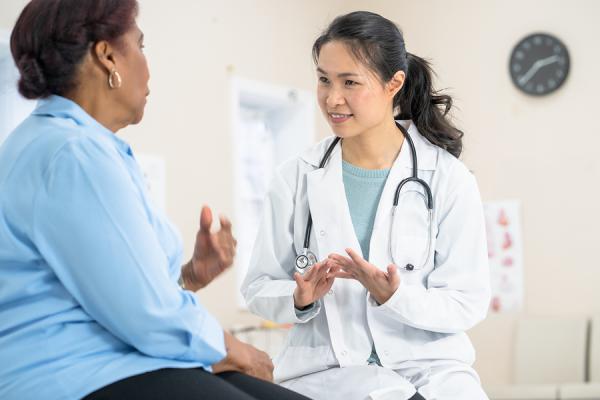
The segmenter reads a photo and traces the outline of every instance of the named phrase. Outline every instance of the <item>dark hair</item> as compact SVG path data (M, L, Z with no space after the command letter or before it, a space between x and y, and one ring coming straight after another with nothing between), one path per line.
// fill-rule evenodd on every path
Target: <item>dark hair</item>
M102 40L117 43L119 38L133 26L138 10L138 0L32 0L22 11L12 32L10 45L13 57L20 72L19 91L25 98L32 99L44 98L54 94L63 95L75 87L77 68L93 44Z
M382 82L389 82L397 71L404 71L406 75L404 86L395 97L393 102L394 110L400 111L394 118L403 119L412 119L421 134L434 144L446 150L458 158L461 154L463 132L454 126L447 116L452 104L452 98L433 89L432 82L433 71L429 63L425 60L407 52L402 32L393 22L377 14L363 11L359 11L336 17L325 31L316 39L312 50L315 63L317 62L322 46L331 41L340 41L347 45L355 58L364 63L379 76Z

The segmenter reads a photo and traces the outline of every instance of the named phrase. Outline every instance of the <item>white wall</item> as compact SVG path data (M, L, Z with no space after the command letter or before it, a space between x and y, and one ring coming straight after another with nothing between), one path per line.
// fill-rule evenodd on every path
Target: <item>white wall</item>
M600 158L596 154L600 144L599 128L595 120L594 97L600 90L600 45L599 2L592 0L559 1L555 0L486 1L472 0L436 1L380 0L294 1L290 0L214 1L174 0L163 2L141 0L140 24L146 35L147 53L152 73L151 94L143 124L129 128L122 134L139 152L163 154L167 162L167 210L184 237L187 254L191 251L200 207L204 202L229 215L233 210L232 187L231 132L229 122L229 78L231 74L314 91L315 81L310 51L313 39L336 14L366 8L383 14L402 26L409 51L433 60L440 87L450 87L456 101L458 123L466 130L464 160L476 173L484 201L512 198L521 199L525 248L525 312L540 315L588 314L600 311L600 297L596 288L600 279L600 265L592 258L598 237L595 226L600 222L599 199ZM513 45L524 35L541 29L561 37L571 52L571 73L565 85L556 93L545 98L529 98L519 93L509 81L508 58ZM471 332L480 356L477 365L485 384L510 381L510 353L514 315L493 315ZM235 302L235 277L231 271L200 293L201 300L226 326L256 319L237 310ZM11 28L25 0L3 0L0 6L0 28ZM329 132L319 115L316 129L321 137Z

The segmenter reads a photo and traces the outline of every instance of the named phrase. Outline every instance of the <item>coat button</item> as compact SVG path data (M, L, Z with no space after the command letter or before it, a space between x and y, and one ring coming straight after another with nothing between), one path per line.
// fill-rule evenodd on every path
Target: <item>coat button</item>
M327 233L323 230L321 230L320 233L321 236L325 236L326 234Z
M385 350L383 354L386 356L389 356L390 354L391 353L387 350Z
M341 355L345 357L346 355L347 357L347 353L348 354L346 350L343 350L341 353Z
M329 290L328 294L331 295L335 294L333 293L335 292L331 289L332 290Z

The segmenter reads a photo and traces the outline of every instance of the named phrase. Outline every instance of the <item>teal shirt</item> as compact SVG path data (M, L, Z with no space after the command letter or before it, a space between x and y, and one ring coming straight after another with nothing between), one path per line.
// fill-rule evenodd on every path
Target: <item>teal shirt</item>
M369 248L375 217L383 189L390 170L389 169L375 170L371 170L360 168L343 161L343 179L346 196L354 229L362 251L364 259L369 260Z
M374 221L382 192L390 170L389 169L375 170L363 169L343 161L343 180L348 204L354 229L362 251L364 259L369 260L369 250ZM371 357L366 361L370 364L374 364L381 365L375 349L373 346Z

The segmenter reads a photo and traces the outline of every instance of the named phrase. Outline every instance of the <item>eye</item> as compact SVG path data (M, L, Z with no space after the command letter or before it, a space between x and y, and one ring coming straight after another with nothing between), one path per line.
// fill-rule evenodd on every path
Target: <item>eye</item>
M320 83L326 84L330 83L329 82L328 78L324 77L325 76L320 76L318 79Z
M345 83L346 86L353 86L358 85L358 83L352 80L346 80Z

